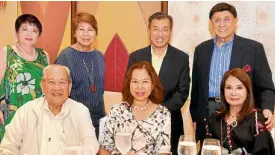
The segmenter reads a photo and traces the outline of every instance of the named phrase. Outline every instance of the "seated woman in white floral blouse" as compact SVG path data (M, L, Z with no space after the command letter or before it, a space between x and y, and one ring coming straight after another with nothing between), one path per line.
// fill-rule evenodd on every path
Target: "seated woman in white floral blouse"
M171 116L169 111L164 106L160 105L163 99L163 89L160 80L151 64L145 61L143 61L132 65L126 74L122 95L123 95L123 103L115 104L112 108L104 126L104 136L99 153L100 155L128 153L129 154L144 154L148 155L163 154L168 154L170 151L171 123ZM118 136L122 131L124 138L122 141ZM128 141L127 138L127 133L128 135Z

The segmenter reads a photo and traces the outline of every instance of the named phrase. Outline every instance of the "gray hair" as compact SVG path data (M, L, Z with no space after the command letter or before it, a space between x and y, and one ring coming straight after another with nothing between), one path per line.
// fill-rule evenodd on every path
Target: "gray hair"
M72 78L71 77L69 68L65 66L57 64L52 64L47 66L43 69L42 80L44 80L47 72L51 69L56 67L60 67L64 69L67 75L68 80L71 82L72 82Z

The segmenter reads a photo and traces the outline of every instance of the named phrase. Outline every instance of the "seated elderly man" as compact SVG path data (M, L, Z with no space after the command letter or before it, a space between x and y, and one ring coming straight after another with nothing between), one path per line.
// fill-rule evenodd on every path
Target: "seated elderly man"
M67 67L58 65L49 65L43 71L43 75L41 83L41 86L44 97L39 98L29 102L19 108L10 124L6 128L6 132L0 146L0 155L23 155L25 154L30 155L63 155L65 150L74 146L87 151L87 154L94 155L98 152L99 146L92 123L88 109L82 104L68 98L71 91L72 83L69 69Z

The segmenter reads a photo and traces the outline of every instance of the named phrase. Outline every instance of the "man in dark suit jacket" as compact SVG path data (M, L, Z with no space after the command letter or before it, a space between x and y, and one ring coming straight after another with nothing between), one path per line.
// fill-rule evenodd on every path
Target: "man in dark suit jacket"
M172 17L164 13L158 12L150 16L148 23L148 32L150 37L151 45L142 49L136 51L130 54L128 65L127 69L136 62L143 61L147 61L151 63L158 74L164 88L164 100L163 105L167 107L171 113L171 149L174 155L178 154L177 153L177 147L179 138L183 133L183 125L181 112L180 110L187 99L188 98L190 82L189 69L189 56L182 51L172 46L168 43L170 39L173 23Z
M216 35L213 39L207 40L196 47L194 56L192 78L192 85L191 98L190 111L196 130L196 140L202 140L205 135L205 121L209 115L215 111L219 106L220 83L224 73L226 71L233 68L241 68L245 70L251 79L253 88L256 107L263 109L263 113L268 120L266 122L267 128L272 129L272 112L274 109L275 94L274 85L272 79L272 75L265 53L263 46L261 43L235 35L235 33L237 22L237 13L233 5L225 3L216 4L211 10L209 17Z

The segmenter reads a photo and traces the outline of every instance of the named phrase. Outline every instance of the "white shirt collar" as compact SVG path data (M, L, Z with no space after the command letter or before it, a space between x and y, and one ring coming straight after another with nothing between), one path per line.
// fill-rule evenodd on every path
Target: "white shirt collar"
M167 52L168 46L168 44L165 49L163 54L160 56L157 55L154 51L153 47L151 45L151 54L160 58L166 57L165 56Z

